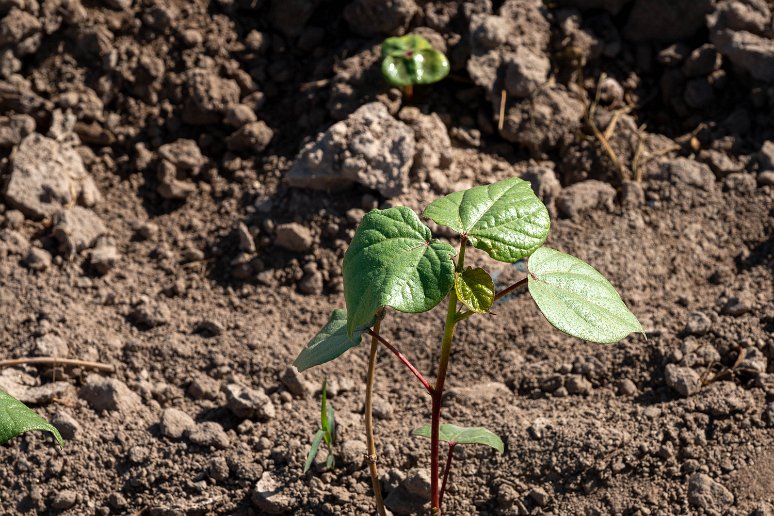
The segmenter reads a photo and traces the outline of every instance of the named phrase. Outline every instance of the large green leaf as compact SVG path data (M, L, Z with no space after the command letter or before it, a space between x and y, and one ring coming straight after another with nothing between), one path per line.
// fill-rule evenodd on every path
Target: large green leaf
M448 74L450 69L448 60L444 54L433 48L426 39L417 35L411 34L406 36L387 38L382 45L382 72L386 79L393 85L401 87L416 84L430 84L441 80Z
M353 330L351 337L347 333L347 311L342 309L335 309L331 314L329 319L325 326L313 337L292 364L301 372L312 367L323 364L336 358L349 349L360 344L362 335L374 322L372 318Z
M472 311L480 313L487 313L493 304L495 292L495 288L493 280L489 274L482 268L469 268L463 272L455 275L455 289L459 300Z
M501 439L495 434L489 430L483 427L461 427L450 424L441 424L439 428L439 439L443 442L452 442L458 444L479 444L488 446L493 448L501 453L504 451L504 445ZM431 426L427 424L412 431L413 435L427 438L431 438Z
M543 314L550 323L564 333L589 341L601 343L615 343L633 332L643 333L643 328L635 316L627 307L613 286L593 267L577 258L547 247L540 247L528 260L529 277L528 282L529 291Z
M4 444L9 440L27 431L36 430L47 431L53 434L60 446L63 446L63 441L59 432L56 428L34 412L25 405L0 389L0 444Z
M550 227L550 220L548 210L532 191L530 183L519 178L511 178L486 186L480 186L447 195L436 200L425 209L424 215L439 224L447 226L467 237L473 246L486 252L496 260L511 263L528 256L541 246L547 237Z
M454 264L452 260L455 250L448 244L432 238L431 231L419 219L413 211L405 207L395 207L383 210L373 210L365 215L344 257L343 267L344 292L348 314L347 330L350 335L359 327L371 321L380 307L389 306L401 312L417 313L429 310L438 304L450 290L454 281Z

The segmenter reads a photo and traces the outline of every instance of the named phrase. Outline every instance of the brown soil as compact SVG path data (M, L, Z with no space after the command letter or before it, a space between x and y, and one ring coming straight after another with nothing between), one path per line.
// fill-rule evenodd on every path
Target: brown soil
M6 195L0 203L0 359L51 354L112 364L113 375L76 368L29 366L0 370L0 387L25 394L30 405L66 430L66 446L58 451L46 434L30 433L0 449L0 498L5 513L263 514L271 504L291 514L364 514L372 512L369 474L361 456L342 457L335 471L301 472L319 412L319 390L325 375L331 383L340 443L362 441L366 345L303 375L302 389L287 380L287 367L336 307L342 307L340 261L363 210L402 203L418 210L439 194L545 168L562 183L544 197L554 214L549 245L584 258L611 279L648 333L608 347L581 342L553 331L525 293L498 304L493 315L472 318L459 327L452 355L444 420L462 425L483 424L504 438L504 455L482 448L458 449L446 503L446 514L771 514L774 509L774 192L765 142L774 135L772 85L723 54L703 72L669 62L673 42L685 47L681 60L715 36L704 24L659 37L627 20L642 2L558 2L590 10L532 6L550 32L529 41L502 40L499 49L538 48L549 58L551 83L527 98L508 98L504 129L497 131L500 91L510 83L500 73L480 80L468 62L484 55L469 28L478 14L520 9L519 2L423 2L407 16L394 4L381 27L357 30L359 18L338 1L196 2L30 0L0 4L0 106L7 118L28 115L33 130L12 134L9 118L2 121L1 176L8 183L22 138L32 131L72 142L103 198L90 203L84 193L57 209L84 204L102 220L106 234L81 246L53 231L58 215L36 216ZM389 199L363 183L328 192L289 187L284 178L302 147L362 105L375 101L415 129L396 92L380 82L374 51L384 34L419 28L440 37L452 59L452 76L434 87L418 88L411 103L426 115L437 113L451 138L451 149L429 149L429 165L408 171L408 185ZM377 429L383 485L400 514L423 504L404 493L404 479L429 468L428 443L408 434L429 419L430 399L392 356L382 352L377 377ZM427 375L434 375L444 314L440 307L421 317L389 313L383 332ZM583 118L603 72L625 92L618 100L601 101L593 119L603 132L617 116L609 142L623 164L617 167ZM225 391L233 383L267 394L275 414L237 415ZM161 145L188 138L202 153L184 151L193 163L168 165ZM517 266L495 263L476 255L503 287L524 275ZM700 379L688 393L667 377L668 365ZM196 421L175 438L168 409L178 409ZM278 236L292 222L302 225L301 243L277 245ZM275 481L275 502L260 500L256 483ZM704 90L695 77L710 81L711 102L701 102ZM256 249L239 242L243 222ZM99 258L110 245L118 252L115 261ZM237 103L251 107L247 120L232 108ZM69 111L75 124L58 120Z

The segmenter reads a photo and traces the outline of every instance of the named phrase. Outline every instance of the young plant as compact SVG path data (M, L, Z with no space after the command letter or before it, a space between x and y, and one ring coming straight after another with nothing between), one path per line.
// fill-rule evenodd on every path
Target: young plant
M413 86L438 82L448 75L450 69L448 60L444 54L436 49L424 38L418 35L410 34L405 36L388 38L383 42L381 50L382 60L382 72L386 80L394 86L400 87L410 99L413 94Z
M335 437L335 420L333 407L327 401L327 380L324 380L322 388L321 410L320 421L320 428L315 434L312 440L311 446L304 465L304 473L308 472L319 450L320 445L324 441L328 450L328 456L326 460L326 469L333 469L335 466L334 449Z
M450 442L444 479L448 478L454 446L458 444L484 444L503 452L502 440L482 427L466 428L441 424L441 404L456 325L477 314L488 314L494 302L525 286L549 323L566 334L596 343L614 343L634 332L643 333L641 325L609 282L594 268L579 259L543 245L549 233L550 221L547 209L524 180L512 178L489 185L476 187L437 199L426 208L424 216L457 232L460 242L458 249L433 237L430 230L411 209L401 206L369 212L362 220L345 255L343 265L344 293L347 310L334 310L327 324L308 344L293 363L301 371L332 360L361 342L363 335L372 337L366 385L365 422L369 453L369 464L378 514L385 515L378 478L371 406L377 347L381 342L411 371L431 398L431 422L414 433L430 438L431 502L433 514L440 515L443 490L439 476L439 442ZM432 385L394 345L380 335L380 327L387 307L409 313L425 312L439 304L445 297L448 301L436 379ZM527 276L497 293L491 276L483 269L464 267L468 244L498 261L511 263L527 259Z
M34 412L25 405L4 391L0 390L0 445L4 444L11 439L25 432L35 430L47 431L53 434L59 445L63 447L63 440L59 432L56 428Z

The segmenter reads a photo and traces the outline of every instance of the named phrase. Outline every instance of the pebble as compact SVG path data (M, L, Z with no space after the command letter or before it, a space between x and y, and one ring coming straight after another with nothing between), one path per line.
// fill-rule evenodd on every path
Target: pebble
M54 334L48 333L36 339L34 347L34 353L36 356L65 358L69 356L69 347L66 341L60 337Z
M73 490L62 490L55 493L52 497L49 507L53 510L62 511L70 509L76 505L77 501L77 493Z
M99 237L108 231L101 219L91 210L79 206L75 206L69 209L62 210L54 214L52 235L59 243L60 251L66 256L70 256L85 249L91 248Z
M695 473L688 479L688 502L693 507L705 510L705 511L720 514L726 512L734 502L734 496L727 488L707 475L702 473Z
M50 253L43 249L35 247L31 247L22 262L23 265L34 271L43 271L49 268L52 262L52 257Z
M140 397L132 391L122 381L115 379L106 379L96 375L88 375L86 382L79 390L79 396L83 399L88 402L92 409L99 412L106 411L118 411L123 413L130 414L137 411L142 405Z
M392 406L388 401L381 397L376 394L373 399L373 414L374 418L381 420L388 420L392 419L394 410Z
M282 514L290 512L295 505L292 497L282 492L282 484L275 479L272 474L267 471L262 474L260 479L256 484L251 495L251 503L265 514Z
M632 380L628 379L623 379L618 383L617 390L618 394L622 396L634 396L638 394L638 389L636 385Z
M744 357L738 366L738 368L752 374L759 375L766 373L768 365L766 355L758 349L754 347L746 348L742 353Z
M76 439L82 430L80 423L68 413L62 410L60 410L52 417L51 422L60 432L60 433L65 440L71 441Z
M590 381L584 377L580 375L569 375L566 380L565 385L567 389L568 393L572 394L581 395L585 395L590 394L593 388Z
M338 456L344 464L358 471L364 464L367 453L367 446L365 442L358 440L347 440L342 443L339 448L339 452Z
M299 253L309 251L314 243L314 239L310 230L306 227L298 223L279 224L276 228L276 232L275 245L290 251Z
M305 398L310 394L311 390L308 384L298 371L294 366L288 366L285 370L281 377L281 381L291 394L298 397Z
M216 422L211 421L207 421L194 426L188 433L188 440L195 445L213 447L219 449L224 449L229 447L230 443L230 438L221 425Z
M688 314L688 319L684 329L684 333L690 335L702 336L709 332L712 326L712 322L710 318L706 313L699 311L695 311Z
M105 275L117 264L120 259L120 255L117 247L108 241L100 239L95 247L90 254L90 265L98 275Z
M700 390L701 386L699 374L692 369L687 367L681 367L674 364L668 364L665 369L665 378L667 385L683 397L688 397L696 393Z
M230 475L230 471L227 460L222 457L215 457L208 462L207 473L211 478L217 482L223 482L227 481Z
M543 507L547 505L549 500L549 495L546 490L540 487L532 488L528 494L528 495L538 506Z
M753 301L749 295L743 294L742 295L730 297L721 310L721 313L725 315L730 315L735 317L747 313L753 309Z
M224 389L226 395L228 408L238 417L245 419L251 419L256 418L260 420L265 420L272 419L275 415L275 409L273 404L267 395L261 390L257 390L237 384L232 383L227 385Z
M171 408L166 408L162 413L160 418L159 427L161 434L171 439L179 439L196 426L195 421L187 414L179 409Z
M253 237L248 228L242 221L237 226L237 232L239 240L239 249L244 252L251 254L254 254L256 251L256 246Z

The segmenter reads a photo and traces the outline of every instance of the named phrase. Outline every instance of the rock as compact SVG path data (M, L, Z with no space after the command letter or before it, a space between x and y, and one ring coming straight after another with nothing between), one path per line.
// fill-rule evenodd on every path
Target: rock
M705 44L692 51L684 63L682 69L686 77L695 77L708 75L722 66L722 56L715 48L712 44Z
M227 138L227 144L229 149L237 151L241 150L255 153L259 153L265 150L273 137L273 132L265 122L261 121L256 121L245 124L238 129Z
M717 418L725 418L737 413L747 412L756 404L750 392L732 382L726 381L719 381L711 384L703 389L701 394L696 401L696 410Z
M160 158L167 161L179 172L187 172L194 176L198 174L201 168L206 161L195 141L188 139L179 139L174 142L163 145L158 149L158 154Z
M216 422L208 421L195 425L188 433L188 440L193 444L206 447L213 447L219 449L225 449L229 447L230 443L230 438L221 425Z
M54 400L71 399L74 397L74 388L68 381L56 381L36 386L34 378L25 376L23 382L20 378L20 373L12 369L6 369L0 377L0 388L23 403L30 405L40 405L50 403Z
M730 297L721 310L721 314L737 317L745 314L753 310L754 306L754 298L748 293L744 292L736 296Z
M628 379L624 379L619 381L617 387L617 393L622 396L634 396L638 394L638 390L636 384L632 380Z
M318 269L307 273L299 284L299 288L302 293L309 295L318 295L322 294L324 287L324 279L322 273Z
M586 395L590 394L593 389L593 387L590 381L581 375L569 375L565 382L565 386L569 394Z
M233 80L221 78L215 71L203 68L194 68L185 73L185 83L188 94L184 98L184 104L182 118L184 122L194 125L202 125L219 123L222 119L223 115L229 107L239 102L240 92L238 84Z
M736 192L743 194L752 194L756 187L756 178L754 175L744 172L735 172L726 176L723 182L724 190Z
M85 249L91 248L99 237L107 233L107 229L98 215L91 210L77 206L59 211L53 217L53 227L52 234L59 243L59 250L66 256L71 256Z
M136 411L142 406L140 397L129 389L124 383L116 379L106 379L96 375L88 375L86 382L80 389L78 395L83 399L88 402L92 409L98 412L109 411L117 411L128 415Z
M766 373L768 365L767 356L761 351L754 347L749 347L742 351L743 360L737 366L739 369L754 375L760 375Z
M69 356L69 348L67 342L60 337L54 334L48 333L36 339L34 347L34 356L66 358Z
M245 419L252 419L267 420L272 419L275 415L275 408L268 396L261 390L256 390L237 384L229 384L223 388L226 395L228 408L238 417Z
M551 209L562 190L561 184L557 178L553 168L550 166L539 165L528 168L521 176L522 179L530 182L533 190L543 203Z
M41 135L37 133L33 133L23 139L12 155L9 175L5 191L5 199L11 206L21 210L28 218L39 219L52 216L64 207L73 205L80 194L82 181L87 175L82 159L76 150L58 141Z
M733 173L740 172L743 168L743 164L735 162L726 152L720 151L713 149L707 149L700 152L698 157L701 162L708 164L717 178L723 178Z
M23 260L21 264L34 271L42 271L48 269L50 266L52 261L52 257L50 253L43 249L35 247L30 247L29 251Z
M437 114L424 115L416 107L405 107L399 113L399 118L413 129L416 143L411 170L412 177L421 182L429 182L438 193L449 193L460 176L454 168L454 159L451 152L452 144L445 126Z
M71 441L77 439L82 429L80 423L68 413L62 410L58 410L51 419L51 424L57 428L62 436L67 441Z
M683 397L688 397L698 393L701 387L701 381L699 375L692 369L688 367L681 367L674 364L668 364L665 369L665 378L667 385Z
M285 178L291 187L324 190L339 190L357 183L376 190L388 198L398 196L405 192L408 185L408 173L411 168L416 147L414 133L408 125L393 118L382 103L373 102L358 109L344 121L335 124L302 149Z
M670 42L688 39L701 28L705 25L705 16L711 12L714 4L714 0L635 0L627 22L622 32L623 37L634 42Z
M368 452L366 443L359 440L347 440L340 444L337 458L339 458L343 464L355 470L360 470L363 466Z
M550 498L548 492L544 489L540 487L536 487L531 489L528 495L539 507L543 507L547 505Z
M77 492L73 490L59 490L52 496L49 508L56 511L64 511L70 509L76 505L78 497Z
M526 147L534 158L539 159L548 151L555 148L566 134L569 134L579 128L584 111L583 104L561 87L542 88L533 95L529 100L515 104L507 109L502 129L500 133L503 138L509 141Z
M179 439L192 430L196 425L195 421L189 415L182 411L174 408L167 408L162 411L159 423L159 429L162 435L171 439Z
M505 88L508 94L516 98L526 98L536 90L547 82L548 75L550 71L550 62L546 55L542 54L537 54L525 47L519 47L506 63L505 74Z
M563 189L556 203L557 209L561 217L568 218L573 218L586 211L597 209L603 209L612 210L616 193L614 188L607 183L596 180L586 180Z
M265 471L255 486L251 495L251 500L252 504L265 514L283 514L288 513L294 508L295 504L293 498L282 491L283 486L274 478L270 472Z
M712 322L709 316L703 312L695 311L688 314L688 318L683 333L687 335L691 335L702 336L709 332L712 326Z
M237 104L230 107L226 110L224 122L228 125L236 128L240 128L245 125L257 121L257 117L253 109L249 106L245 104Z
M774 171L774 141L766 140L762 145L760 150L755 156L756 161L758 162L759 166L762 171Z
M195 184L181 178L186 176L184 173L179 173L172 163L162 159L158 164L157 175L158 182L157 191L162 198L169 200L184 200L198 189Z
M167 324L171 317L171 312L167 305L161 301L152 301L148 298L143 298L134 307L128 316L134 324L142 328L153 328Z
M710 40L724 56L728 58L735 66L750 73L755 79L770 82L774 81L774 43L768 33L771 17L770 10L766 2L747 1L720 1L716 10L706 18L710 33Z
M116 246L106 239L99 239L95 247L90 253L90 265L98 275L102 275L107 274L118 262L121 256Z
M406 478L397 488L392 490L385 500L385 506L395 514L400 515L419 514L430 499L430 476L424 469L414 469L409 472Z
M276 232L275 245L293 252L297 252L302 253L311 250L314 240L311 231L306 227L298 223L279 224L276 228Z
M214 337L222 335L226 329L221 323L216 320L210 319L202 319L196 323L194 327L194 331L209 337Z
M662 169L673 184L680 185L685 185L698 188L705 190L710 190L715 180L714 175L710 169L706 165L687 158L679 158L668 161L662 165Z
M205 399L212 400L217 398L221 390L220 382L208 376L198 375L192 380L187 389L187 394L193 399L198 400Z
M418 10L415 0L356 0L345 6L344 17L352 31L362 36L368 37L382 34L389 35L399 35L404 33L410 21Z
M381 420L388 420L392 419L394 411L393 407L389 401L377 395L373 396L372 409L374 418Z
M28 115L24 114L12 115L6 116L0 116L0 148L9 148L20 144L23 139L34 132L36 126L35 119Z
M42 23L37 17L14 6L6 13L0 21L0 46L13 45L15 53L18 57L36 52L40 46L41 38Z
M308 384L298 371L294 366L288 366L281 377L281 381L291 394L303 398L307 397L310 394L311 390Z
M693 507L717 514L725 514L734 502L734 496L727 488L704 473L694 473L688 480L688 488L687 495L689 504Z

